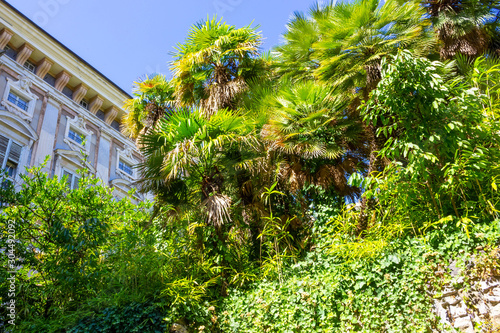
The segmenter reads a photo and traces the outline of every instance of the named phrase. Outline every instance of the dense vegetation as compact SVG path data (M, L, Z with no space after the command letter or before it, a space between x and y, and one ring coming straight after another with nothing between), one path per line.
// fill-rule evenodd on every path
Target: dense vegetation
M83 170L78 190L68 190L65 179L49 178L37 168L28 171L20 191L4 185L1 201L9 203L0 216L0 223L6 229L9 221L16 221L16 252L21 265L17 275L17 332L165 332L185 329L194 332L425 332L442 327L432 311L432 293L439 293L446 283L454 283L448 269L451 262L468 270L460 284L500 275L500 230L498 181L500 176L500 79L498 1L446 1L358 0L350 2L312 6L308 14L296 13L287 26L283 44L266 53L259 50L262 37L255 27L236 28L214 18L192 26L184 43L176 46L171 78L157 74L136 83L134 98L125 103L129 111L123 131L135 140L146 160L139 167L141 189L155 193L155 202L135 205L126 199L115 202L110 191ZM8 292L7 272L2 271L1 294ZM3 238L0 248L8 247L7 238ZM7 311L0 312L6 323Z

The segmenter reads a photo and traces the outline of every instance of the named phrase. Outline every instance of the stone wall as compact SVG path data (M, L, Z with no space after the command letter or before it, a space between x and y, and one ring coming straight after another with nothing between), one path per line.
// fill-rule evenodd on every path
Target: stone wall
M486 274L478 278L477 271L473 269L476 265L474 256L465 269L458 269L455 261L448 267L451 274L451 281L445 285L440 293L434 293L434 307L436 312L443 327L441 332L458 331L471 333L478 332L500 332L500 276L496 276L491 274Z

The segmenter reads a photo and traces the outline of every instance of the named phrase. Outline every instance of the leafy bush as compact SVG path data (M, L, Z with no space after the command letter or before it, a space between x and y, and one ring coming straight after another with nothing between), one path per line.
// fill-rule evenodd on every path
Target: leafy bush
M126 306L107 308L101 312L94 316L81 319L76 326L70 329L67 333L91 333L98 332L102 333L123 332L128 332L132 333L136 332L145 333L161 333L165 332L167 327L166 323L163 319L163 312L162 308L149 303L132 303Z
M489 245L498 246L500 238L500 224L497 220L495 223L474 225L470 238L453 224L444 225L442 229L430 233L424 238L409 238L396 241L392 243L376 256L350 260L326 253L323 249L319 249L309 255L308 259L288 268L285 283L280 284L276 281L265 281L256 284L248 291L234 290L224 302L220 310L219 322L223 332L356 332L426 332L440 326L432 310L433 300L430 292L440 292L445 283L449 282L450 278L447 268L451 262L460 256L466 260L468 254L476 253L476 247ZM500 269L498 259L491 268ZM441 276L435 273L442 270L447 272Z

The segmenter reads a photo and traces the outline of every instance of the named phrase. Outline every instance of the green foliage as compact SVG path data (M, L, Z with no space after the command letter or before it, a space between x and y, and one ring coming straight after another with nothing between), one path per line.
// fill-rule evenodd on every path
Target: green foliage
M163 310L151 304L143 303L132 303L128 305L121 307L106 308L100 313L93 317L84 318L79 321L77 325L71 328L67 333L89 333L100 332L104 333L109 332L135 332L162 333L166 331L167 326L162 316Z
M143 80L134 82L135 88L133 94L134 98L125 101L124 106L128 111L123 120L124 124L122 128L123 132L131 137L136 138L141 134L145 133L150 129L155 126L159 119L166 117L173 111L174 101L174 89L171 82L167 80L165 75L157 74L151 77L147 77Z
M475 278L485 279L498 273L500 149L499 123L500 65L494 56L476 57L496 35L496 21L485 23L495 5L475 1L476 10L456 1L448 8L441 2L359 0L313 6L308 16L296 13L287 27L285 42L270 53L258 54L262 36L251 25L239 29L214 18L193 25L184 43L177 46L171 81L159 74L136 83L133 99L126 101L125 133L136 139L145 159L140 167L143 188L157 195L154 207L145 202L135 206L127 199L116 201L111 192L84 170L77 190L68 189L66 179L50 178L38 168L31 168L16 187L8 181L0 183L1 210L0 225L4 234L9 221L16 221L16 242L2 237L0 248L14 247L18 258L16 306L20 332L164 332L182 324L191 332L422 332L441 329L432 311L432 293L440 293L444 285L451 283L449 264L470 267L472 255L476 261L461 283L468 289ZM441 54L464 53L456 62L433 62L420 56L437 54L430 23L442 41ZM2 270L0 288L3 303L8 288L6 271ZM2 307L0 320L5 320L7 312ZM11 264L5 256L1 259L4 266Z
M238 29L214 17L213 19L208 19L192 26L184 43L177 45L174 62L172 64L174 75L173 83L175 88L175 95L179 105L188 107L194 105L199 106L204 114L211 115L221 109L234 107L236 97L246 88L246 82L261 73L266 64L258 56L258 48L261 42L261 36L254 27L248 26Z
M346 260L340 257L325 254L322 249L310 253L306 259L288 268L285 275L285 282L280 284L276 281L263 281L255 285L248 291L234 291L221 307L219 321L223 332L332 332L425 332L439 327L439 322L432 312L433 298L428 294L432 291L439 293L451 277L447 268L451 259L457 259L458 252L465 260L480 245L497 245L500 238L498 221L494 224L474 225L471 239L452 225L444 226L442 230L437 230L420 239L410 238L394 241L381 252L372 257ZM474 267L479 270L500 268L498 262L486 260ZM436 275L437 270L443 270L445 275Z
M477 90L446 80L442 74L445 64L415 57L404 50L389 63L383 63L383 78L365 110L365 120L378 125L377 134L387 140L379 155L392 161L384 171L372 179L365 195L376 197L378 201L378 220L382 223L400 223L405 220L406 227L417 234L445 222L452 220L468 234L472 221L487 221L496 218L499 199L495 186L500 168L498 125L492 123L482 103L482 97Z

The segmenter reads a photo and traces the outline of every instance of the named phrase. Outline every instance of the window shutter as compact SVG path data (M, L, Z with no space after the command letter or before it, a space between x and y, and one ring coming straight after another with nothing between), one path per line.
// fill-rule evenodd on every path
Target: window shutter
M9 141L9 139L1 135L0 136L0 168L2 167L6 153Z
M8 160L16 164L17 166L18 162L19 164L22 147L22 146L19 145L13 142L12 143L11 148L9 154Z

